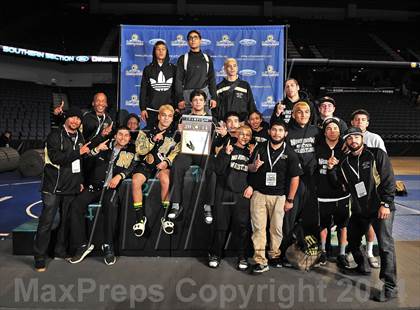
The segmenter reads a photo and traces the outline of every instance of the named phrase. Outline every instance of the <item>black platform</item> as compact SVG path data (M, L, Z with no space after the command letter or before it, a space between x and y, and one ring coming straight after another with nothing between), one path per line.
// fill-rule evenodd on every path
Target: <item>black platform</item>
M127 256L206 256L212 227L204 222L202 199L197 200L201 175L198 167L192 166L187 172L184 182L183 205L184 211L180 218L175 221L175 232L171 235L165 234L161 228L161 220L165 211L160 204L160 185L158 179L152 179L143 187L145 212L147 217L147 225L145 234L140 238L134 236L132 227L135 223L135 212L132 206L131 179L125 180L121 186L124 197L118 221L118 237L116 250L117 254ZM13 255L31 255L38 221L34 219L21 225L13 230ZM100 214L94 236L93 243L96 249L100 249L102 242L102 220ZM87 231L90 232L98 204L91 204L88 209L87 216ZM230 254L229 238L226 247L226 255ZM207 189L203 185L202 193Z

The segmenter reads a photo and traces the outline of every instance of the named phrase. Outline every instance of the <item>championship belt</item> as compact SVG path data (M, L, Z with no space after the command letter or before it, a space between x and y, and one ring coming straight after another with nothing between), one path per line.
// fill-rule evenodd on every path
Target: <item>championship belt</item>
M150 165L154 163L155 160L153 155L150 153L146 155L145 158L146 163Z

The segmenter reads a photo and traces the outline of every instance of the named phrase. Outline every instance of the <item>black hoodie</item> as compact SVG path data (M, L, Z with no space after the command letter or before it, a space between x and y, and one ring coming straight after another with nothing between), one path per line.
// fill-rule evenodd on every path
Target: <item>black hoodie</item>
M318 115L314 105L310 100L307 94L303 92L299 91L299 98L297 101L293 102L287 97L286 97L280 102L276 104L273 110L272 115L270 119L270 123L271 123L276 120L284 120L288 124L291 119L291 117L294 104L300 101L302 101L307 102L310 107L311 112L310 123L310 124L314 125L317 124ZM277 105L279 104L283 104L286 106L282 114L279 116L276 115Z
M316 146L317 169L316 172L317 197L327 199L335 199L339 200L341 198L350 196L348 192L344 190L343 186L338 182L334 181L329 175L327 165L328 167L328 160L332 155L336 158L341 162L344 157L344 153L342 149L344 141L340 139L332 150L328 144L327 144L325 139L319 139L319 142Z
M298 156L304 173L304 177L311 177L315 171L317 163L315 153L315 146L319 137L319 131L317 127L308 123L305 127L301 127L292 117L289 123L288 130L288 134L286 140L290 146L291 146Z
M153 50L153 61L144 68L141 82L140 97L140 108L142 112L147 108L158 110L162 105L167 104L174 105L175 100L174 99L175 91L174 84L175 82L176 66L169 62L169 50L167 49L166 57L162 65L158 64L155 54L156 44Z

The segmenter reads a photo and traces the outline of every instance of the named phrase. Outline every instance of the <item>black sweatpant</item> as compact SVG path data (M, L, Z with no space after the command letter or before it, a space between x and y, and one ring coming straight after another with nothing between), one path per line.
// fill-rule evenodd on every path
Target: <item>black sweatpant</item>
M91 191L88 189L84 189L73 201L71 205L70 212L70 218L71 248L76 249L87 243L86 224L86 215L87 209L89 204L99 201L101 193L101 191Z
M121 200L122 195L120 194L122 187L115 189L107 189L104 194L102 202L101 211L103 212L104 226L103 224L104 230L104 244L113 245L113 242L116 230L116 223L118 218L119 212L119 205L121 204Z
M183 201L182 199L184 180L185 174L191 165L196 165L200 166L203 170L206 166L206 162L208 159L207 167L206 171L202 171L204 174L202 189L205 193L204 202L206 204L213 205L216 179L213 169L211 169L213 163L212 162L211 158L205 155L201 155L179 154L175 159L173 164L171 168L171 186L172 186L170 199L172 203L180 203Z
M286 212L283 221L283 239L280 247L283 258L287 249L293 243L293 230L297 222L301 222L305 235L311 234L315 236L319 236L319 218L318 205L315 190L315 186L312 178L305 177L301 177L300 180L297 192L296 192L292 209Z
M60 218L60 222L58 227L57 238L54 250L55 255L61 257L67 255L69 226L68 224L69 208L71 203L76 196L74 195L60 195L48 193L42 193L43 208L39 220L34 242L34 254L35 258L46 258L51 238L51 231L57 212L59 212Z
M238 257L246 257L247 247L250 242L249 238L250 238L249 230L250 226L250 200L243 197L243 193L235 193L218 186L216 190L215 205L215 223L212 241L209 251L211 255L215 255L219 257L223 257L223 251L229 231L231 233L232 238L231 243L233 245L232 249L236 252Z

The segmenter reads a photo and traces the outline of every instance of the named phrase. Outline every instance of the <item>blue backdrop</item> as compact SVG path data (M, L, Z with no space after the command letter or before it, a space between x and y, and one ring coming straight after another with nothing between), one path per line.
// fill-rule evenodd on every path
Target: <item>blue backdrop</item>
M247 81L251 86L258 109L265 115L270 115L274 104L283 97L284 61L284 26L166 26L147 26L121 25L121 42L120 51L121 58L120 81L120 108L139 114L139 91L143 68L152 61L152 50L156 41L163 40L168 45L171 62L176 64L178 57L184 54L189 50L186 37L188 32L193 29L200 31L202 38L202 51L213 58L215 71L217 79L217 83L221 81L225 75L223 65L225 58L237 58L240 78Z

